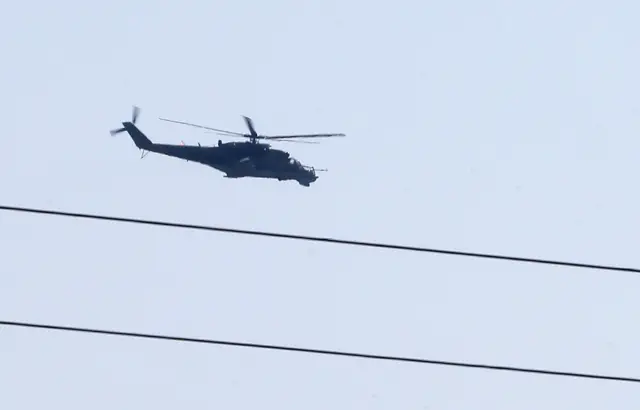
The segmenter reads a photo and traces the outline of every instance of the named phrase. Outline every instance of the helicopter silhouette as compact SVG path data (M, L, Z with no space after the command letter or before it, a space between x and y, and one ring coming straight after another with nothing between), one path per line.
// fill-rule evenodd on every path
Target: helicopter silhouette
M258 135L250 118L243 116L250 130L250 134L236 133L173 120L161 119L162 120L212 130L225 135L249 138L249 142L235 142L223 143L220 139L217 146L203 147L200 143L196 146L188 145L159 144L153 142L135 125L139 115L140 109L134 105L131 121L123 122L123 127L109 132L113 136L125 131L129 134L137 148L141 149L143 158L150 152L156 153L198 163L209 166L224 173L226 178L242 178L246 177L276 179L280 181L295 180L301 185L308 187L319 178L315 171L323 171L302 164L285 151L272 148L269 144L258 142L258 140L275 140L291 142L302 142L289 139L302 138L340 137L345 134L322 134L267 136Z

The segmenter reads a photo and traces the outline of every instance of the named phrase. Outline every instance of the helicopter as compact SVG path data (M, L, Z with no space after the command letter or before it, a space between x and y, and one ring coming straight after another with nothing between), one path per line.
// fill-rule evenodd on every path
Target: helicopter
M112 136L126 131L130 136L135 144L142 152L141 159L151 152L199 163L209 166L224 173L226 178L242 178L246 177L276 179L280 181L295 180L301 185L308 187L318 179L315 168L304 165L290 156L288 152L271 148L269 144L256 142L260 139L288 140L290 138L311 138L325 136L344 136L344 134L322 134L291 136L278 136L270 137L257 135L250 118L244 117L251 131L248 135L198 126L231 135L249 137L252 141L241 143L224 143L220 140L217 146L208 147L187 145L158 144L153 142L135 125L139 116L140 108L134 105L131 121L123 122L123 127L109 131ZM183 123L187 125L197 126L196 124Z

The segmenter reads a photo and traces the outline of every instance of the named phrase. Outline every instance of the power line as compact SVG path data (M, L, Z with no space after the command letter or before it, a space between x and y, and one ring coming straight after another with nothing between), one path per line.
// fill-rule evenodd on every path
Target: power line
M212 231L239 234L277 238L319 242L366 247L382 248L407 251L433 253L460 256L521 262L593 269L640 273L640 269L607 265L591 264L533 258L516 257L496 254L478 253L439 249L374 242L369 242L322 237L249 230L170 222L119 217L93 214L65 212L52 210L0 205L0 210L50 215L78 218L150 225L177 228Z
M50 325L12 321L0 321L0 325L29 328L64 331L137 338L216 345L274 350L345 357L402 362L407 362L436 365L502 371L538 374L557 376L640 383L640 378L634 378L593 374L525 368L520 367L502 366L426 359L358 353L330 350L324 350L264 344L249 343L185 337L106 330L91 328L86 328Z
M407 362L469 368L539 374L569 377L595 379L640 383L640 379L636 378L548 370L447 361L357 353L262 344L236 342L128 332L40 324L10 321L0 321L0 325L66 331L151 339L220 345L307 353L369 359ZM390 244L345 240L330 238L277 233L167 222L108 216L92 214L76 213L0 205L0 210L41 214L117 222L134 223L167 227L202 230L290 239L400 250L505 260L595 269L599 269L640 273L639 269L548 260L446 250L425 248Z

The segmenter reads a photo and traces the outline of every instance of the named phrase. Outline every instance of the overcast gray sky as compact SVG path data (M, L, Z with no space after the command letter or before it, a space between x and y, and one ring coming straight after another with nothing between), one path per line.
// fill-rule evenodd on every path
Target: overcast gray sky
M639 4L635 1L340 1L112 1L13 2L0 14L2 145L0 152L1 203L146 218L606 264L640 266L637 244L640 198L636 196L640 125ZM640 377L638 316L640 284L637 275L489 261L56 218L0 212L0 319L19 320L462 361ZM640 405L638 385L364 360L5 328L0 330L0 407L8 409L45 408L85 409L142 408L306 409L493 409L637 409ZM125 133L111 139L107 131L130 119L133 103L142 108L138 125L153 141L214 144L218 136L157 120L161 116L244 132L241 115L250 115L261 133L344 132L349 137L311 145L279 144L304 163L328 169L309 189L292 182L226 179L208 167L151 154L144 159Z

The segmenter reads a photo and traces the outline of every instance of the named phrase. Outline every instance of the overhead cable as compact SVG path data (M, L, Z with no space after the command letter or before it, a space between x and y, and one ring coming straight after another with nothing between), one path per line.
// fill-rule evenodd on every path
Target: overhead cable
M640 378L635 378L594 374L517 367L493 365L415 358L358 353L330 350L326 350L296 347L238 342L218 340L140 333L109 330L40 324L33 323L2 320L0 325L19 327L95 334L170 341L251 348L336 356L366 359L416 363L456 367L482 369L486 370L515 372L579 378L626 382L640 383Z
M340 239L325 237L311 236L229 228L171 222L120 217L72 212L68 212L12 206L0 205L0 210L50 215L78 218L150 225L157 226L211 231L268 237L319 242L357 246L439 254L520 262L553 265L581 268L640 273L640 269L607 265L582 263L534 258L518 257L494 254L469 252L401 245Z

